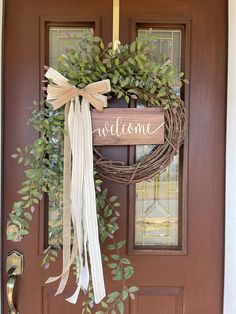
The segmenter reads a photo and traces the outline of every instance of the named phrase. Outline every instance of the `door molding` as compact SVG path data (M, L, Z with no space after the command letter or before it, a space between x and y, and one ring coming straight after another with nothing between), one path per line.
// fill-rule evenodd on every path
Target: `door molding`
M170 247L161 247L149 246L147 247L138 245L138 247L134 245L135 241L135 196L136 192L135 185L130 185L128 189L129 211L128 209L129 215L128 224L130 229L128 241L128 250L129 254L134 255L187 255L187 236L188 230L187 226L188 188L188 169L189 133L188 126L187 128L183 147L179 152L180 159L179 168L180 175L179 178L179 187L180 191L179 196L179 221L179 242L178 246ZM185 73L186 78L190 78L190 70L191 34L191 28L192 20L187 18L183 19L178 18L173 19L167 18L148 18L136 17L130 19L130 41L133 41L136 37L139 29L176 29L181 30L181 71ZM189 101L190 97L189 84L185 84L181 91L181 97L184 101L186 106L187 120L189 116ZM131 162L135 160L135 150L134 146L130 146L129 151L129 159Z
M236 212L235 208L236 200L235 186L236 170L236 136L235 138L236 130L236 123L235 125L236 117L236 88L235 90L236 82L235 72L236 70L236 62L235 58L236 50L236 4L235 0L229 0L228 14L229 18L228 49L228 89L227 112L227 124L226 147L226 184L225 217L225 271L224 294L224 314L231 314L236 312L236 267L235 269L236 261L236 252L235 248L236 232L235 223L236 225Z

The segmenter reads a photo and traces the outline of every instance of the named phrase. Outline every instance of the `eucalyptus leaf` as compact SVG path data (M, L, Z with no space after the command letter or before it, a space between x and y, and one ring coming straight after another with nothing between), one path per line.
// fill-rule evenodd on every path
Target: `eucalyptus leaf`
M179 75L170 60L153 60L150 33L147 38L137 39L129 45L120 45L118 50L114 52L110 43L106 48L101 38L93 35L92 31L89 31L77 41L69 40L67 52L60 56L57 70L65 76L71 84L83 89L90 83L105 79L110 79L112 93L117 98L124 98L127 103L132 99L140 99L153 106L160 106L165 109L177 107L181 101L176 91L176 87L180 88L181 84L185 81L183 73ZM50 218L55 217L50 220L48 229L50 246L45 253L43 264L45 268L49 266L51 261L56 261L61 245L60 241L63 227L62 210L63 187L64 135L69 133L64 128L64 107L55 111L49 103L42 101L41 103L35 102L29 122L38 133L39 137L33 143L17 148L14 158L26 168L25 175L26 177L18 191L19 200L13 204L8 220L8 232L7 237L13 241L18 241L28 234L29 222L32 218L31 212L39 204L43 193L47 194ZM120 251L125 245L125 241L116 241L116 233L119 229L119 212L115 209L120 206L116 195L110 196L108 190L103 188L102 181L95 172L94 179L96 190L97 212L100 240L110 253L102 256L103 262L108 264L112 277L116 281L121 281L121 290L111 294L108 300L102 301L101 306L107 310L104 311L114 314L118 306L119 313L124 313L124 304L122 300L127 299L127 293L133 297L133 293L137 291L136 285L125 289L126 280L132 277L134 270L129 260L121 255ZM87 299L83 304L82 313L91 313L94 302L94 297L92 285L90 280L88 291L86 293ZM74 269L75 275L78 270L75 261ZM96 311L97 314L105 313L102 311Z

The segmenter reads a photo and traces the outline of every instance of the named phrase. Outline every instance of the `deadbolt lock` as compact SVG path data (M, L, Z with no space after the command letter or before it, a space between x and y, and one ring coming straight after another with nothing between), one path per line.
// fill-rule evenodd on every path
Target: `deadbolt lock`
M12 251L7 254L6 266L6 270L9 275L12 275L17 276L23 274L23 254L22 254L17 251Z

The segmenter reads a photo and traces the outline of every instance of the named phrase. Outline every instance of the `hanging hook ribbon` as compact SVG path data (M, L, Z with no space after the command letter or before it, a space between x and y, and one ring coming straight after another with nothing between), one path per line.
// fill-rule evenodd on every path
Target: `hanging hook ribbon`
M68 79L67 79L54 69L50 68L45 75L49 79L54 83L47 86L47 100L55 110L65 105L65 128L64 145L63 212L63 270L60 276L49 278L46 283L52 282L60 279L60 283L56 294L62 293L66 285L68 278L71 265L76 259L77 269L77 288L73 296L66 300L72 303L76 303L81 288L87 290L89 282L89 272L87 252L89 253L93 288L94 291L95 303L99 303L105 296L105 289L100 248L98 230L96 206L96 199L93 172L92 122L91 124L90 104L99 111L107 106L107 98L104 94L111 90L109 79L89 84L84 89L80 89L70 84ZM74 233L73 246L71 251L71 218L73 225ZM82 104L80 101L79 96L82 96ZM72 166L71 163L71 153L72 155Z

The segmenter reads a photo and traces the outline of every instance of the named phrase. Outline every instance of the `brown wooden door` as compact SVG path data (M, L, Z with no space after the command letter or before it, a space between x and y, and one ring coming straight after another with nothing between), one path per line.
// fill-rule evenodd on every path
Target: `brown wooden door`
M171 175L176 175L176 168L162 184L160 180L153 185L127 186L106 182L111 194L118 194L121 205L119 238L128 240L124 252L131 260L135 268L135 274L131 281L141 288L135 301L126 301L126 313L139 314L222 314L224 243L224 178L225 144L226 69L227 19L226 1L210 0L145 0L122 0L121 5L120 39L122 43L128 42L140 32L150 28L157 32L157 45L166 45L165 38L177 31L180 37L172 39L172 45L179 45L175 51L170 45L178 64L185 72L190 84L182 91L189 112L188 133L183 149L180 153L177 176L174 182L178 182L178 190L171 190ZM42 65L49 62L50 47L48 43L50 27L65 27L94 28L95 33L103 37L106 42L110 42L112 37L112 0L95 1L91 0L43 1L33 0L9 1L5 1L4 69L4 108L3 112L4 128L3 161L4 225L5 230L7 216L14 200L17 200L17 191L23 178L23 169L10 157L17 147L32 142L37 136L26 123L30 115L30 108L32 101L41 97ZM49 275L59 274L61 269L60 263L53 265L47 270L41 268L42 254L47 244L47 209L42 203L34 214L29 234L19 244L6 241L4 231L3 250L4 261L8 251L16 249L24 253L25 260L24 275L17 280L15 300L18 310L23 314L48 314L81 313L81 301L76 305L70 305L64 298L73 292L73 279L66 289L64 295L55 297L56 285L44 285ZM109 148L107 154L130 163L135 154L134 147L117 149ZM158 213L141 215L142 210L152 211L152 204L157 205L170 206L170 214L161 216L161 208ZM109 279L109 271L105 270L107 292L119 285ZM4 314L8 311L4 290ZM165 228L172 225L169 237ZM177 210L171 210L173 203L177 206ZM139 204L147 203L146 209ZM5 268L3 271L6 285ZM162 192L162 204L159 198ZM160 230L155 229L160 223ZM160 39L160 31L164 38Z

